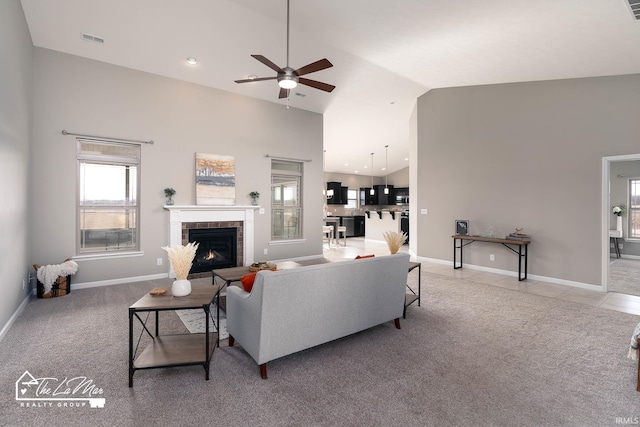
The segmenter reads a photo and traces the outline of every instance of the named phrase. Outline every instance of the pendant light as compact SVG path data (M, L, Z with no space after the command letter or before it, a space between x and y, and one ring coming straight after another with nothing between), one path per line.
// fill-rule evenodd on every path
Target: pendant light
M384 194L387 195L389 194L388 181L388 145L385 145L385 185Z
M375 195L375 190L373 186L373 158L374 154L372 151L371 156L371 185L370 194L371 196Z

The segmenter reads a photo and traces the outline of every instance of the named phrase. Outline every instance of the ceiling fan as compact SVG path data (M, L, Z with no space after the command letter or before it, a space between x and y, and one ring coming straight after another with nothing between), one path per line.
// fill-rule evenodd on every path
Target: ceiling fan
M336 86L325 83L305 78L301 76L329 68L333 66L331 62L325 58L317 61L295 70L289 66L289 0L287 0L287 50L286 55L287 65L284 67L280 67L262 55L253 54L251 56L278 73L273 77L259 77L239 80L235 80L236 83L244 83L268 80L277 80L280 87L279 98L288 98L290 90L294 88L299 84L305 85L311 87L331 93Z

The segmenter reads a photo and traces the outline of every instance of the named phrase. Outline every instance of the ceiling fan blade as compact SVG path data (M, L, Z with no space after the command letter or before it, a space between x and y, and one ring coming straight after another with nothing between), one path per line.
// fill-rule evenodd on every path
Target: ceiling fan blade
M311 73L329 68L333 66L331 62L325 58L300 68L294 71L294 74L300 76Z
M239 80L235 80L236 83L243 83L260 81L269 80L273 80L277 78L278 77L264 77L262 78L245 79Z
M256 54L252 55L251 56L270 68L274 70L279 73L283 73L284 71L278 66L265 57L261 55L254 55Z
M299 83L308 86L321 90L328 92L332 92L335 87L336 86L325 83L305 78L300 77L299 79Z
M290 90L289 89L281 88L280 87L279 98L279 99L288 98Z

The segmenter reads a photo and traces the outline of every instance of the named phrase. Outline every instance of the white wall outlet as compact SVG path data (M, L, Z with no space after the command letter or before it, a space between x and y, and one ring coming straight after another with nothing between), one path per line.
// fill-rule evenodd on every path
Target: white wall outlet
M427 215L428 213L428 209L424 208L426 209L421 209L420 213L423 215Z
M495 261L495 254L490 254L490 261Z
M163 262L163 259L161 258L157 258L157 264L158 266L162 266Z
M265 255L269 253L269 249L266 249L265 247L264 253Z

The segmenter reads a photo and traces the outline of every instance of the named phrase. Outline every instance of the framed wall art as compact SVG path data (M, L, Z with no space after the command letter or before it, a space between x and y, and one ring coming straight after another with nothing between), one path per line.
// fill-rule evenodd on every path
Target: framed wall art
M455 220L455 234L458 235L468 235L469 233L469 221L467 220Z
M200 153L196 153L195 175L196 191L196 205L235 205L235 161L233 156L229 156Z

